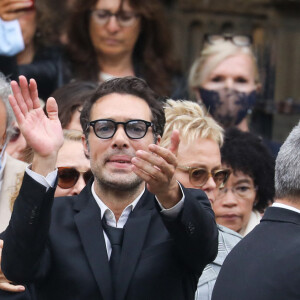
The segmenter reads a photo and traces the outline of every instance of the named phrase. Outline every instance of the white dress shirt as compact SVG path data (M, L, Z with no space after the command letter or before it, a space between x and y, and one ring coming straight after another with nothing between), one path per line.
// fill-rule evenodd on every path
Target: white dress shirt
M300 210L292 206L281 203L276 202L272 204L272 207L277 207L287 209L295 212L300 213Z

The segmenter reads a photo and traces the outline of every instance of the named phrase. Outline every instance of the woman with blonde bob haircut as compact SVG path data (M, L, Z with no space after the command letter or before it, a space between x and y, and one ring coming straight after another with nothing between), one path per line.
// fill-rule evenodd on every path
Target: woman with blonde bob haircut
M189 76L189 88L195 96L198 103L203 103L206 108L215 120L225 128L236 127L244 131L249 131L247 120L247 115L254 106L257 94L261 87L259 77L259 73L256 59L251 46L251 38L246 36L223 35L211 37L207 35L205 46L199 56L192 65Z
M224 185L230 173L229 170L221 168L221 159L220 148L223 143L223 128L201 108L197 103L189 101L181 101L167 100L165 107L166 124L160 146L167 147L171 145L171 135L174 130L178 130L180 135L180 143L178 148L177 157L178 165L175 174L177 180L187 188L195 188L202 189L206 194L211 203L215 202L216 193L219 187ZM212 294L212 290L218 274L225 258L229 252L240 240L241 236L235 232L225 227L218 225L219 233L219 249L217 257L214 262L207 266L199 280L195 298L196 300L203 299L210 299Z

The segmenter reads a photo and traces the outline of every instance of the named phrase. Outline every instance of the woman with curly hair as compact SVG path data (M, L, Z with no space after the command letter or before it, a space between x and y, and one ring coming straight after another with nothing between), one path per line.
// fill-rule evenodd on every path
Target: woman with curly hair
M244 236L247 234L260 222L261 216L267 206L273 202L274 192L274 170L275 162L273 157L260 138L248 132L239 131L238 129L232 128L226 132L224 143L221 149L222 166L231 169L231 174L225 186L220 188L215 200L212 205L216 218L216 222L233 230Z
M142 0L75 0L72 11L67 34L68 38L68 52L71 63L73 76L80 79L87 80L102 81L112 77L135 76L144 78L148 83L158 94L175 98L181 98L185 96L186 90L182 88L180 72L177 64L172 56L172 49L171 36L168 29L162 7L159 0L146 1Z

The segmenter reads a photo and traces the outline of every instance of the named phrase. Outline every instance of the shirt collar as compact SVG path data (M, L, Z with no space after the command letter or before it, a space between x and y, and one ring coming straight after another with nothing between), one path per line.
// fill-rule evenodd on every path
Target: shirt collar
M277 207L286 209L291 210L295 212L300 213L300 210L292 206L281 203L276 202L272 204L272 207Z
M97 195L94 188L95 181L94 181L91 187L91 190L92 194L96 201L101 211L101 221L103 217L103 216L107 214L107 212L108 212L113 215L113 213L103 202ZM143 190L137 198L124 209L121 215L120 219L123 219L124 219L123 213L125 212L129 212L127 213L125 218L126 218L125 223L130 213L133 209L134 209L145 191L145 187ZM122 217L123 215L123 218Z

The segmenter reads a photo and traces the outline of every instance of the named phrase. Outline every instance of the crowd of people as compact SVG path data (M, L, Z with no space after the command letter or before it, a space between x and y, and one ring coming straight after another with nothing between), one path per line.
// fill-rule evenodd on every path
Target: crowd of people
M204 46L186 79L172 53L171 37L160 0L76 0L63 2L44 0L0 0L0 37L5 42L0 45L0 300L81 299L133 300L148 299L159 300L244 299L273 300L300 299L299 280L300 187L298 177L300 158L300 123L296 126L280 149L278 144L262 138L251 131L250 116L262 87L250 36L230 34L205 35Z

